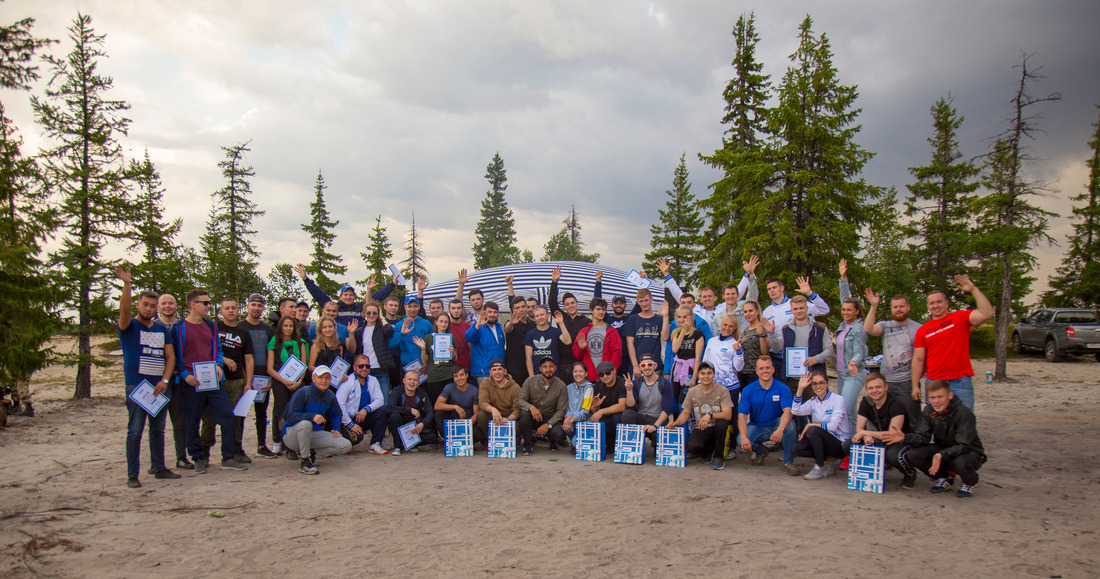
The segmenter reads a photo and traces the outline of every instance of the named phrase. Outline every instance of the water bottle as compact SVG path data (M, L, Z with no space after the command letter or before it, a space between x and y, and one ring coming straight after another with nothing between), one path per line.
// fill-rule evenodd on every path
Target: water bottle
M987 374L987 379L986 383L988 384L992 384L993 382L993 374L991 371L987 371L986 376Z

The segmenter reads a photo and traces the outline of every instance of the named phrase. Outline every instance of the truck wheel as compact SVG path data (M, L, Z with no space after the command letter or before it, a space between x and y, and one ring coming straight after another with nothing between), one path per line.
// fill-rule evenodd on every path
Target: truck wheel
M1045 357L1048 362L1058 362L1061 358L1057 350L1056 344L1054 340L1048 338L1044 347L1044 353Z
M1012 343L1013 349L1016 354L1024 354L1024 349L1020 337L1018 333L1014 333L1012 336Z

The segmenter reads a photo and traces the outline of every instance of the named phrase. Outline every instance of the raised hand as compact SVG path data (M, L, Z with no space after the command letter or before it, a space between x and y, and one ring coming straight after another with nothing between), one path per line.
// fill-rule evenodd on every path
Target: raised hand
M357 329L359 325L358 319L353 319L347 326L349 334L353 334Z
M562 271L560 266L556 266L552 271L551 276L552 281L557 281L561 278Z
M880 303L880 297L870 288L866 288L864 294L865 297L869 303L873 307L877 307Z
M307 275L306 270L304 265L298 262L293 268L300 278L304 281L307 279Z
M669 276L670 267L668 261L663 257L658 258L656 262L663 276Z
M373 288L378 285L377 279L377 275L375 273L371 273L367 279L365 285L365 293L368 295L372 293Z
M967 276L963 275L955 275L954 279L958 285L959 289L968 293L971 293L976 290L976 286Z
M421 273L418 277L418 289L425 289L428 285L428 279L426 274Z
M798 285L798 292L804 294L802 295L810 296L813 292L810 285L808 276L799 276L795 279Z
M603 274L602 270L597 269L595 273L595 281L597 282L601 282Z
M115 273L117 277L126 284L131 284L132 278L129 268L125 268L120 265L116 267Z
M845 258L841 258L838 268L841 279L846 279L847 265L847 261Z
M505 282L509 289L511 289L513 284L514 276L515 275L509 275L505 276Z
M663 300L660 310L660 315L667 319L669 314L669 307L668 300Z
M423 349L425 345L425 341L420 337L418 336L414 336L413 339L414 344L416 344L419 348Z
M763 318L761 321L761 326L766 332L771 333L775 331L775 325L773 320L769 318Z
M759 265L760 261L759 257L755 255L751 255L748 262L743 261L742 266L745 272L751 276L754 275L755 269Z
M559 327L564 327L564 318L561 310L555 310L553 317L555 321Z
M468 281L467 268L462 268L458 273L458 283L461 285L465 285Z

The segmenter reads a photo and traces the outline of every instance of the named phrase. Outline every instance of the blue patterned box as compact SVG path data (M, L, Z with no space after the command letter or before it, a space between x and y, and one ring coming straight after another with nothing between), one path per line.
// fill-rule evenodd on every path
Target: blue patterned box
M643 425L623 424L617 424L616 439L613 461L617 463L630 464L644 464L646 451L646 439Z
M592 461L603 461L606 457L605 424L601 422L591 422L585 421L575 423L576 433L575 441L576 455L577 460Z
M657 432L656 461L657 466L685 467L686 459L685 449L686 431L684 427L669 428L663 427L658 427Z
M446 457L468 457L473 456L473 428L472 421L468 419L457 419L455 420L444 420L445 434L445 443L444 448Z
M885 458L885 447L852 444L850 450L848 489L866 492L884 493Z
M516 423L512 419L504 423L499 425L491 421L489 422L488 445L488 457L493 458L516 458Z

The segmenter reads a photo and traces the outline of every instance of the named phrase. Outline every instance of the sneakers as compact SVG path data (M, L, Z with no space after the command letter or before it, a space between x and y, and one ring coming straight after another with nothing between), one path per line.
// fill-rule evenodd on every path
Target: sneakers
M181 478L181 475L170 470L166 468L155 473L154 476L157 479L177 479Z
M243 464L252 464L252 459L246 455L243 451L238 451L233 458L237 461Z
M273 454L278 455L282 454L284 450L284 445L280 442L275 442L272 447Z
M558 451L558 446L556 442L557 441L552 440L549 442L548 451L550 452L554 452Z
M959 490L956 492L956 496L960 498L967 498L972 496L973 492L974 485L970 485L962 483Z
M411 453L415 453L420 451L419 447L415 447L414 445L414 447L406 449L406 452Z
M737 449L735 446L731 445L729 449L724 458L725 461L734 460L737 458Z
M401 448L399 446L395 446L392 451L389 452L390 455L395 456L399 456L403 453L402 452Z
M787 474L791 476L798 476L801 474L798 468L792 463L783 463L783 467Z
M220 466L221 470L231 470L242 471L248 468L245 464L243 464L234 457L228 458L222 459Z
M35 412L31 402L28 401L23 403L23 409L18 415L28 417L35 417ZM137 487L141 487L140 483L138 483Z
M176 467L179 469L187 470L191 470L195 469L195 465L187 460L186 458L182 458L177 460Z
M754 466L762 466L765 462L766 458L771 450L771 445L763 444L764 450L762 453L753 453L752 456L751 461Z
M309 475L318 475L319 471L311 459L308 458L301 460L300 468L299 471L304 474Z
M193 467L196 474L206 474L208 471L208 465L205 460L200 459L195 461Z
M826 470L819 466L815 465L812 470L803 477L804 479L809 480L820 480L826 478L827 474Z
M528 444L526 444L525 446L524 444L522 451L522 455L526 456L530 456L531 455L533 450L532 445Z
M372 443L368 448L369 453L380 455L386 455L387 451L384 449L380 443Z
M824 471L827 476L831 476L835 474L841 465L841 459L830 459L826 461Z
M910 490L914 488L916 479L916 473L911 475L904 475L901 483L899 486L900 489Z
M139 488L143 486L136 475L134 476L129 476L127 480L127 487L132 488Z
M264 458L276 458L276 454L265 446L262 446L257 449L256 455L260 456Z
M299 454L295 451L288 449L290 448L285 448L285 457L289 460L300 460Z
M715 457L710 465L713 470L721 470L725 468L725 463L723 457Z
M930 488L930 492L934 494L939 494L944 492L950 489L953 485L954 481L952 477L942 478L937 479L936 483Z

